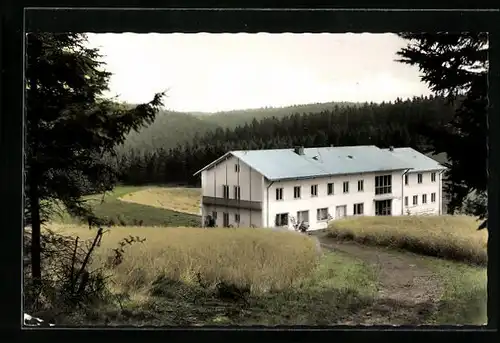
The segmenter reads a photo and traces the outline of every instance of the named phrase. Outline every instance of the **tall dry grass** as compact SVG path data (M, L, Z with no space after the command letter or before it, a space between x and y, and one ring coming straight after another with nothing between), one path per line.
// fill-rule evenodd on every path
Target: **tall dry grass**
M131 227L112 227L103 237L93 262L96 267L105 265L120 240L130 235L146 238L145 243L137 243L126 247L123 263L114 268L108 269L115 284L126 292L147 290L160 276L189 283L197 282L195 274L200 273L205 283L212 283L226 281L241 285L251 285L252 293L286 288L310 275L318 262L318 252L314 241L308 237L294 233L272 231L263 229L240 229L236 230L223 228L207 229L197 228ZM54 224L49 228L57 232L84 238L91 238L94 232L83 226Z
M478 222L475 218L468 216L402 216L352 217L332 222L328 230L328 236L338 239L351 240L364 244L387 246L398 248L421 254L481 265L487 264L487 230L477 231Z

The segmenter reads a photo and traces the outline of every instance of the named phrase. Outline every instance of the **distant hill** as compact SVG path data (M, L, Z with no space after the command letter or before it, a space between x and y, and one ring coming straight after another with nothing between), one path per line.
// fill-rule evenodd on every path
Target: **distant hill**
M283 107L269 107L254 109L247 109L226 111L211 113L204 113L198 112L195 115L205 121L214 123L224 128L233 128L239 125L243 125L255 119L258 120L270 117L275 117L279 118L297 113L318 113L329 110L351 106L362 106L364 103L344 102L328 102L326 103L302 104Z
M327 103L307 104L276 108L272 107L253 109L248 109L220 112L196 112L190 113L171 111L161 111L158 115L154 123L138 132L134 132L130 133L124 145L119 148L118 151L125 151L132 148L138 150L149 150L159 148L169 149L174 147L179 144L192 140L197 134L202 135L217 128L230 129L249 123L254 119L259 120L273 116L279 118L287 116L296 113L319 113L328 110L332 110L349 106L360 106L364 104L360 103L344 102L329 102Z
M215 130L219 125L209 121L203 121L197 116L187 113L168 111L161 111L157 116L155 120L152 124L138 132L132 131L127 138L123 146L119 147L118 151L125 151L130 149L143 150L148 150L160 148L168 149L174 147L179 143L188 141L194 138L196 134L202 135L209 131Z

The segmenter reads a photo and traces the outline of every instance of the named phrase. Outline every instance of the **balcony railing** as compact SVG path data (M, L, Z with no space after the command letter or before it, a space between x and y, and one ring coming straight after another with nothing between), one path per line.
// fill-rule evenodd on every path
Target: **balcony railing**
M226 206L227 207L246 209L257 210L262 210L262 203L259 201L253 201L237 199L223 198L206 196L202 196L202 204L205 205Z

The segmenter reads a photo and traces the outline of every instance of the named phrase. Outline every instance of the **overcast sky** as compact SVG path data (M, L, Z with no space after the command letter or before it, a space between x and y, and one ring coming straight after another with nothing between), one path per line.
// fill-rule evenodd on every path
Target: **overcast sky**
M118 95L121 100L134 103L150 101L155 93L169 88L165 106L170 109L180 111L201 111L205 112L334 101L377 102L430 94L427 85L420 81L418 69L394 61L398 50L405 45L405 41L392 34L207 34L89 34L89 45L99 47L107 65L106 69L113 74L110 81L110 95Z

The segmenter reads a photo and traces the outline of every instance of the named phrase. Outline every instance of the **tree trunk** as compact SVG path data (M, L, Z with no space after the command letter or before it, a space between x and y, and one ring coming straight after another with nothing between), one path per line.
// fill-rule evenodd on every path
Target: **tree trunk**
M30 141L31 155L27 162L30 164L28 177L29 187L29 191L28 196L30 201L31 227L32 232L31 249L31 255L32 281L34 286L39 286L41 282L41 223L40 210L39 181L39 169L37 165L37 150L39 143L37 139L38 129L38 120L34 114L30 112L34 109L30 109L28 115L32 114L31 125L29 132L28 143ZM37 99L37 86L36 79L32 78L29 83L30 89L28 94L31 99L29 99L32 105L36 103Z
M36 181L36 170L31 169L29 180L30 183L28 196L30 201L31 219L31 229L32 233L31 246L31 263L33 283L35 286L40 284L41 278L41 229L40 206L38 190L38 185Z

